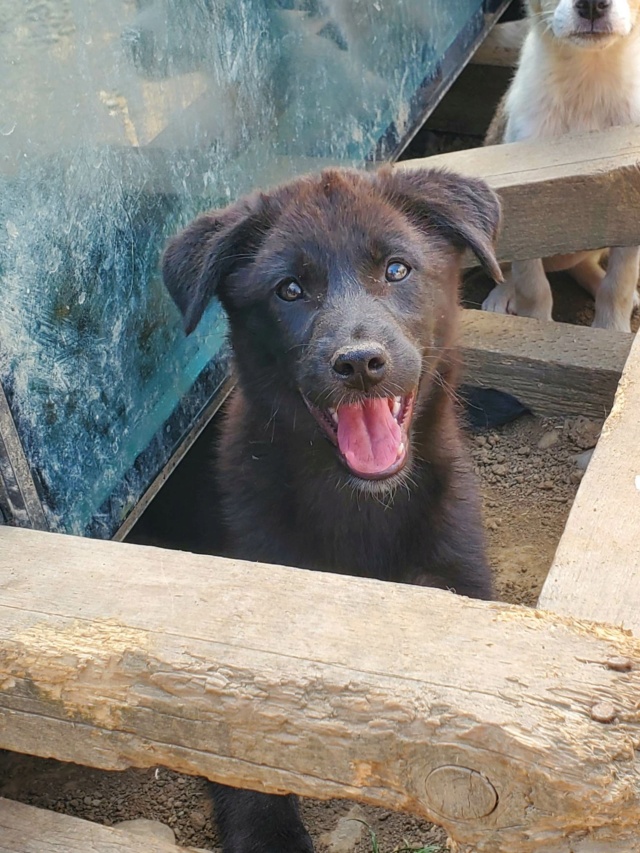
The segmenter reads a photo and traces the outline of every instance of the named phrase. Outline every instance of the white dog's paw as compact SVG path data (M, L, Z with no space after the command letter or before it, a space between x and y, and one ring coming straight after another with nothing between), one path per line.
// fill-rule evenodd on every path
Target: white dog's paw
M482 310L495 313L510 314L515 314L515 291L511 281L508 280L495 286L486 298L482 304Z
M629 333L631 330L630 321L619 315L611 314L603 312L598 313L597 310L594 320L591 324L592 328L597 328L606 329Z

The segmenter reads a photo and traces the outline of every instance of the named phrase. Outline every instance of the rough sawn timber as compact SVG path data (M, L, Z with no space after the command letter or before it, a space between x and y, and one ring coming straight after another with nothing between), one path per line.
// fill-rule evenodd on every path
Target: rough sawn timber
M550 256L586 249L640 244L640 128L622 127L600 132L566 136L560 139L517 143L485 147L401 162L394 169L442 168L485 179L500 195L504 211L502 232L498 245L498 255L502 261Z
M5 799L0 798L0 853L77 853L189 853L189 848L182 848L147 837L136 836L122 830L105 826Z
M460 344L464 367L464 380L474 386L492 388L511 393L536 414L548 416L573 415L601 418L609 413L633 338L632 334L560 323L549 323L532 319L473 310L463 310L460 322Z
M617 629L587 624L521 607L473 601L441 591L50 534L0 527L0 747L108 769L160 765L236 785L324 798L340 796L420 814L444 826L464 851L479 853L615 853L640 850L640 768L636 750L640 739L640 641ZM592 719L592 706L604 702L613 704L615 719L608 726ZM629 659L632 671L618 672L606 666L612 657Z
M575 499L549 574L542 591L539 604L543 608L581 618L603 621L622 626L640 636L640 336L636 336L623 372L613 406Z

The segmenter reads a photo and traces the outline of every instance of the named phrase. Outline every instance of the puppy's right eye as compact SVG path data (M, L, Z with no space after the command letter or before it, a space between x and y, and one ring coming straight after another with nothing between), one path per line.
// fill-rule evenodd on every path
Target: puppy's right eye
M288 278L281 281L276 288L276 293L279 298L285 301L290 302L296 301L304 296L304 291L295 278Z

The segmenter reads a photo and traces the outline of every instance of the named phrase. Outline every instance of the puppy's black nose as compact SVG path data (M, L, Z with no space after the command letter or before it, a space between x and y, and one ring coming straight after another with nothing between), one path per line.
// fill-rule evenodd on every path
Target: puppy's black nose
M351 347L342 348L335 353L331 362L332 369L345 383L354 387L366 389L382 381L387 373L388 358L384 348L379 344L372 342L363 342Z
M602 17L606 14L611 5L611 0L576 0L575 7L581 17L593 21Z

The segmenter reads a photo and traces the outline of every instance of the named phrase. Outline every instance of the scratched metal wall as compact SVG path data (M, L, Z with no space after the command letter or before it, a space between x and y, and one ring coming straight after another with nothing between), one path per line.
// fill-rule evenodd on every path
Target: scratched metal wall
M97 0L0 0L0 379L40 492L50 529L72 533L111 536L185 436L225 373L224 319L213 304L194 336L187 340L157 274L158 260L165 238L203 209L224 204L256 185L264 185L332 163L360 165L377 150L380 157L409 129L421 84L437 77L442 56L481 10L481 0Z

